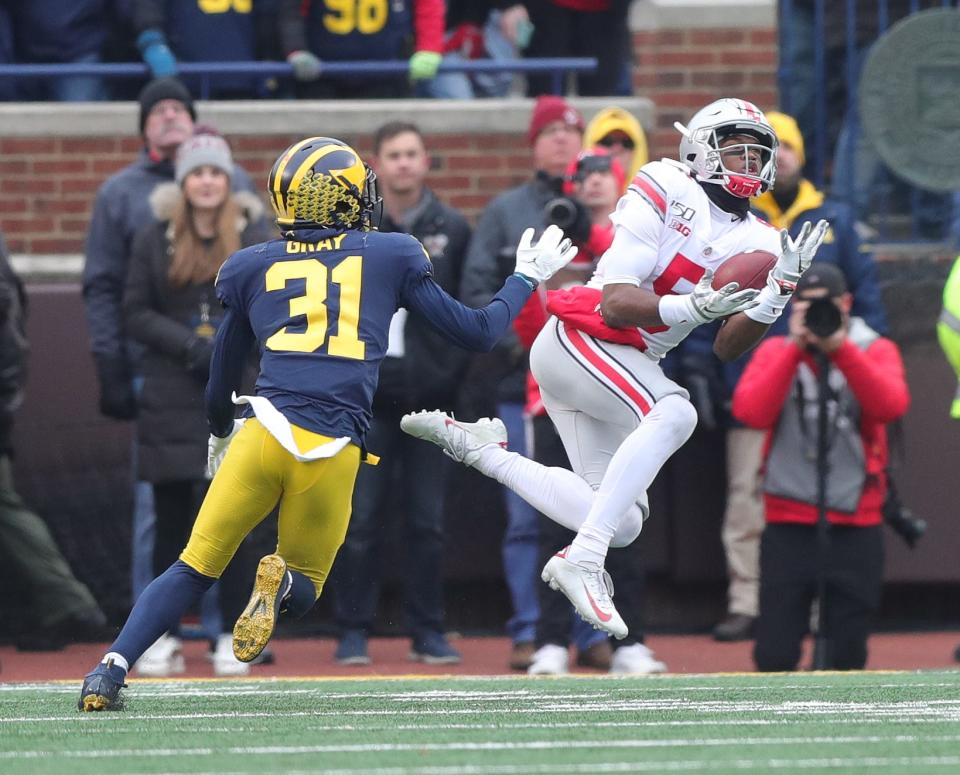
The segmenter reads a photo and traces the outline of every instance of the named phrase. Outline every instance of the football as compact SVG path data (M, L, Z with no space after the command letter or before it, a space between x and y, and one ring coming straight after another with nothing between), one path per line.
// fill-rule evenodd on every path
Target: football
M770 252L757 250L740 253L732 256L723 262L715 272L712 284L713 289L719 289L731 282L739 282L739 290L750 289L760 290L764 287L769 272L777 262L777 256Z

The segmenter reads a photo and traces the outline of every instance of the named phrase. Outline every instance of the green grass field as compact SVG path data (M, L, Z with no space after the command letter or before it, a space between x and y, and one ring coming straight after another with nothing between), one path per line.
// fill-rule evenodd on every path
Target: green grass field
M133 681L123 711L81 715L75 708L78 683L0 684L0 773L39 775L142 773L298 773L467 774L735 772L786 773L815 771L889 773L960 772L960 672L674 676L634 678L416 678L353 680L186 681Z

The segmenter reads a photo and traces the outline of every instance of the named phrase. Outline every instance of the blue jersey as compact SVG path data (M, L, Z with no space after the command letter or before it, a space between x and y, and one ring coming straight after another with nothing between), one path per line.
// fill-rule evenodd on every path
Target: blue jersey
M309 6L307 22L307 32L310 50L322 60L366 60L403 58L405 40L412 35L413 26L411 3L407 0L377 0L364 4L337 2L329 0L312 0Z
M189 62L218 61L252 61L256 59L256 36L252 2L214 3L197 0L169 0L166 4L166 34L178 59Z
M422 316L455 344L474 350L490 350L530 295L529 287L521 278L511 277L491 303L482 309L471 309L452 299L433 280L429 258L417 239L400 233L322 230L298 230L281 239L248 248L233 254L222 267L215 285L227 313L218 333L207 391L208 414L213 432L224 436L234 413L228 397L237 384L245 350L255 337L260 349L260 373L255 392L266 398L294 424L311 431L333 437L348 436L360 444L370 423L372 399L377 385L379 363L385 357L391 318L400 306Z

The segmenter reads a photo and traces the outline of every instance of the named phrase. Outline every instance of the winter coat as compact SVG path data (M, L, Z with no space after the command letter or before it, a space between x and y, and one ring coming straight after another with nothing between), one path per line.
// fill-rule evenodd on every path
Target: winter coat
M831 523L853 526L879 525L882 521L881 510L887 488L885 471L888 458L886 425L903 416L909 406L909 393L899 348L890 340L879 336L863 350L849 338L829 357L831 365L841 373L859 406L859 429L864 451L866 480L856 511L850 514L828 510L827 517ZM787 337L776 336L764 340L749 363L733 394L733 412L737 419L750 427L768 430L763 457L768 456L775 429L791 391L799 367L802 362L816 373L817 366L811 355L796 345ZM818 514L816 505L764 493L765 515L768 522L816 524Z
M26 297L22 283L12 269L6 247L2 237L0 237L0 455L10 454L12 450L11 437L14 413L22 402L26 373L28 346L26 335Z
M529 181L500 194L489 203L481 215L469 246L461 284L461 300L468 306L479 307L489 302L507 277L514 272L516 248L522 234L529 227L536 228L538 237L547 224L544 209L548 202L561 195L561 179L552 179L540 171ZM528 367L526 353L512 330L505 335L492 354L482 356L477 360L484 363L484 380L498 380L492 388L484 391L495 396L497 402L524 403L526 393L526 374Z
M174 166L171 160L154 160L144 150L135 161L109 178L98 190L87 235L83 276L83 292L93 354L98 359L114 359L129 369L138 360L127 352L127 333L123 330L122 297L134 238L137 232L152 222L149 196L156 187L174 179ZM230 182L234 191L253 191L252 180L243 169L236 165Z
M138 470L139 479L152 482L202 479L206 462L207 428L204 400L206 373L203 364L191 363L191 346L206 323L215 330L222 319L222 308L216 296L213 282L173 287L167 278L172 252L170 222L182 195L177 184L162 184L150 196L150 205L158 222L144 227L135 237L123 301L125 324L130 337L143 345L145 350L142 362L143 385L137 422ZM249 191L231 194L243 213L236 225L244 247L270 238L262 221L263 204Z
M470 357L466 351L454 345L436 331L426 320L412 313L406 320L403 330L404 357L386 357L380 365L378 386L373 403L375 415L404 413L424 409L453 409L458 390ZM457 299L470 232L466 219L456 210L440 202L431 191L425 190L423 199L406 225L394 224L385 213L380 224L380 232L408 232L422 243L431 260L434 279L450 295Z

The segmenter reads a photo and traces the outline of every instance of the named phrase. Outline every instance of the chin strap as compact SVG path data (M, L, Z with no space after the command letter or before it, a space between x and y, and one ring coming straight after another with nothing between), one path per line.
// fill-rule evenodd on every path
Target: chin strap
M705 181L697 180L709 198L716 206L740 219L745 219L751 205L749 199L734 195L718 182Z

